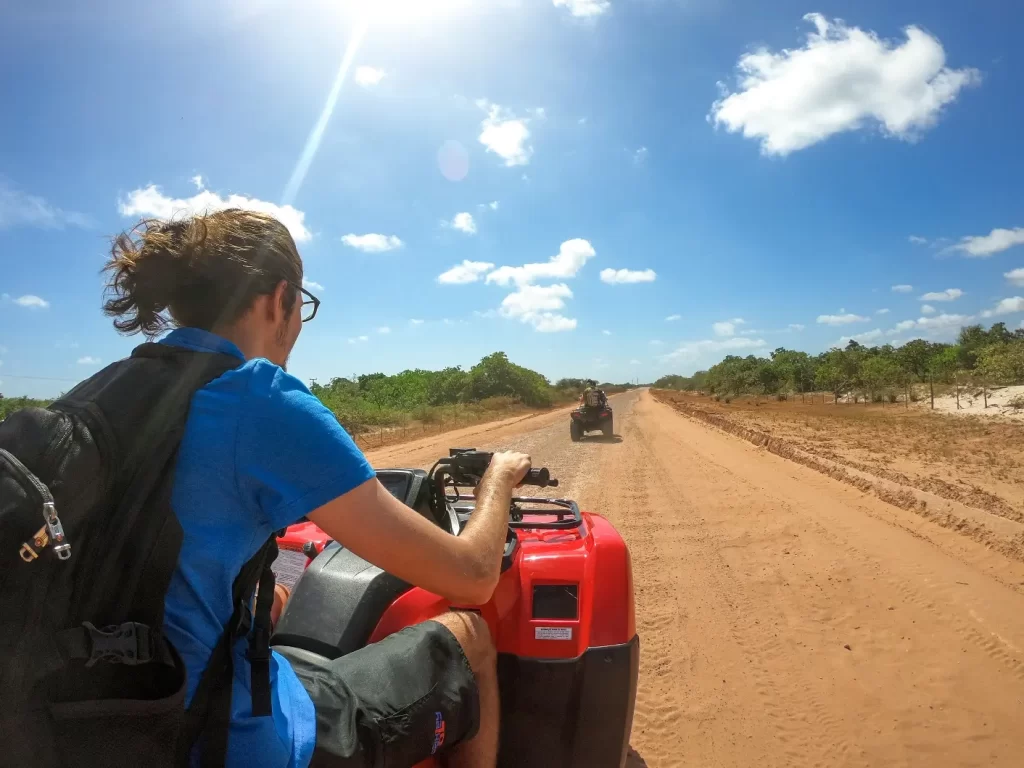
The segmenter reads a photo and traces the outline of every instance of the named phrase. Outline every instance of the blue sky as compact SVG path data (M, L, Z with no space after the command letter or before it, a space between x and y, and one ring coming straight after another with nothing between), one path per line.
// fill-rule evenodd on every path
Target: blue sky
M1024 320L1024 155L1020 148L1024 54L1016 44L1024 8L1013 2L804 2L749 0L349 0L181 0L156 6L111 0L86 4L42 0L0 5L0 205L0 392L51 396L128 352L142 337L121 337L102 314L102 266L109 238L141 217L238 202L280 212L297 238L308 279L324 304L298 340L289 368L303 380L367 372L471 364L495 349L548 375L643 380L708 366L727 354L764 353L780 345L818 352L852 335L873 342L952 338L961 323Z

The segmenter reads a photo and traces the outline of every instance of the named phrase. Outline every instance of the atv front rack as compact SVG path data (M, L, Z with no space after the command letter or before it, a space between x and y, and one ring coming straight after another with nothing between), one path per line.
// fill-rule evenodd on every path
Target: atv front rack
M515 529L569 529L578 528L583 522L578 504L570 499L562 499L539 497L512 497L512 518L509 522L509 527ZM558 519L550 521L536 521L526 522L522 520L523 515L542 516L552 516ZM458 501L475 501L475 496L467 494L459 494ZM557 509L545 509L532 506L526 508L520 507L523 503L533 505L540 504L555 507Z

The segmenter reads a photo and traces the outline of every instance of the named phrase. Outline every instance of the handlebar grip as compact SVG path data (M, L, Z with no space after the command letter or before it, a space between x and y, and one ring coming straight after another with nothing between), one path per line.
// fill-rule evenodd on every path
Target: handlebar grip
M530 485L542 487L558 487L558 479L551 479L549 470L546 468L531 469L523 481L523 485Z

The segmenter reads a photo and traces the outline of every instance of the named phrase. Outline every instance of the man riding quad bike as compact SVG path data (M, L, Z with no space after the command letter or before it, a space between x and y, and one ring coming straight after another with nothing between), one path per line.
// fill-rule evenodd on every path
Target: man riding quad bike
M577 442L584 436L586 432L600 429L605 437L611 437L613 433L613 410L608 404L606 393L591 380L581 396L579 406L571 412L570 429L570 434L572 441Z

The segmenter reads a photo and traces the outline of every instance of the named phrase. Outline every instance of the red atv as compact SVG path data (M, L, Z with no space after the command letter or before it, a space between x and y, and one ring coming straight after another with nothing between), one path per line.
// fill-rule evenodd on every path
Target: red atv
M513 498L499 583L490 601L480 606L455 606L439 596L408 585L333 542L310 522L292 526L279 541L280 552L273 569L292 592L275 626L271 644L284 655L310 652L334 659L406 627L438 615L452 607L476 607L487 622L497 645L501 714L499 767L620 768L626 763L638 677L639 639L636 632L631 562L626 544L611 524L599 514L582 512L572 499ZM473 512L473 495L458 492L478 483L492 455L470 449L453 449L428 472L414 469L377 470L377 477L392 494L455 536ZM558 486L546 469L532 469L524 485ZM441 764L430 758L415 768L430 768Z

